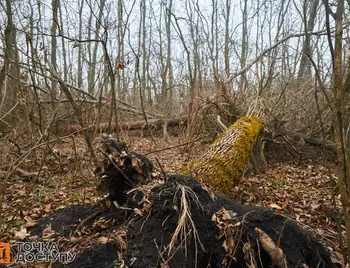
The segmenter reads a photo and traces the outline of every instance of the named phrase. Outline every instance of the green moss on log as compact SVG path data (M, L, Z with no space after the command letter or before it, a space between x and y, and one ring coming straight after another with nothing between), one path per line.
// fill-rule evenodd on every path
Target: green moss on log
M262 123L260 119L256 117L242 117L227 129L214 143L210 145L209 149L205 152L199 158L192 161L183 169L182 174L187 176L191 176L208 185L215 190L228 195L232 189L238 184L248 163L249 157L256 142L258 135L262 128Z

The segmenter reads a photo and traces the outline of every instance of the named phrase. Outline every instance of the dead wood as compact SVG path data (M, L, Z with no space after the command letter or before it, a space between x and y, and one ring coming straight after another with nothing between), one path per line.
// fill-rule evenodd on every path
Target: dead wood
M310 135L298 133L286 133L286 134L296 140L300 140L304 141L309 144L319 146L323 146L327 149L335 153L337 152L336 145L336 144L329 140L321 138L322 137L314 137Z
M248 163L249 157L256 142L258 135L263 127L260 119L255 117L243 117L237 121L227 130L211 145L207 151L202 154L199 158L192 161L186 166L182 173L187 176L191 176L207 184L214 189L222 193L229 194L238 183Z
M158 130L162 128L164 124L165 120L163 119L150 119L152 120L148 120L148 125L144 120L140 121L132 122L127 122L120 124L120 128L127 130L148 130L146 129ZM167 123L169 128L170 127L185 125L187 121L187 117L180 117L178 118L168 119ZM108 124L101 124L99 129L103 132L106 132L108 129Z

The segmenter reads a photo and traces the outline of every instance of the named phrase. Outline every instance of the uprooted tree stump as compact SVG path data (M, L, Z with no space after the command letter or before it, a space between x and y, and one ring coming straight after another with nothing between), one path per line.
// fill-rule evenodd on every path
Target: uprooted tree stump
M128 152L128 148L126 144L122 142L114 140L110 135L102 135L102 142L105 153L102 152L106 158L103 160L103 168L100 173L101 181L96 190L104 191L109 193L108 199L111 201L115 201L123 205L127 200L127 192L136 187L140 183L144 184L150 179L153 168L153 164L148 158L141 154L134 152Z
M182 175L191 176L203 182L215 190L222 193L227 194L237 185L248 163L248 161L259 134L262 128L262 123L260 119L256 117L242 117L227 129L200 157L190 162L184 169Z
M322 267L339 267L332 262L329 251L308 232L301 228L294 222L265 208L238 204L220 195L216 195L193 178L177 175L166 175L166 179L152 172L153 180L145 179L152 170L151 161L143 155L125 152L125 146L119 142L111 142L105 147L111 151L101 173L101 183L109 193L109 201L116 205L104 206L104 202L90 205L75 205L56 212L47 219L43 219L38 226L34 227L31 234L41 236L49 223L52 229L65 237L62 241L68 241L68 248L79 248L82 244L89 245L69 266L74 268L85 267L168 267L176 268L185 267ZM93 222L81 220L91 215L96 215ZM75 231L83 221L85 225L82 232ZM71 236L75 237L76 242L72 241Z

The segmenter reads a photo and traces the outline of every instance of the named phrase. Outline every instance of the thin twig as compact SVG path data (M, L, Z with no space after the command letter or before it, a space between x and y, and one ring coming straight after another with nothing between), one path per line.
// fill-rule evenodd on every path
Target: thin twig
M14 106L1 117L0 120L3 121L3 119L15 109L19 103L18 101Z
M167 148L158 149L144 154L147 155L163 151L172 149L188 145L189 144L193 143L203 138L199 137L195 139L188 142L172 146L166 147Z
M156 161L159 166L164 177L165 183L166 184L168 180L167 181L167 176L162 166L157 158L155 158Z

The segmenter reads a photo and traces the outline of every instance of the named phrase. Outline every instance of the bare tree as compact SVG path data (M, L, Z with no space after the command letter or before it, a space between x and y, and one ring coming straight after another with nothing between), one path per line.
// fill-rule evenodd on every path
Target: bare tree
M8 80L10 79L8 76L9 73L14 74L15 70L15 67L13 63L15 59L15 52L14 45L16 36L15 31L15 27L13 22L11 0L6 0L6 7L2 6L3 9L6 10L7 22L5 30L5 46L4 53L5 51L4 60L4 64L0 71L0 83L1 91L0 114L5 114L14 106L16 93L13 88L10 87L11 82ZM4 113L2 112L4 108Z
M80 89L82 87L83 83L83 79L82 75L83 71L82 62L82 49L83 49L81 45L77 44L74 46L78 46L78 64L77 69L78 67L77 74L77 85ZM84 0L81 0L81 2L79 8L79 30L78 37L80 41L82 38L82 30L83 16L82 18L84 5ZM96 41L95 45L99 44ZM89 87L88 87L89 89L91 88ZM92 79L94 79L93 77Z
M58 9L60 4L60 0L52 0L51 6L52 8L52 13L51 34L51 57L50 59L53 66L57 71L57 28L59 24L58 21ZM54 79L52 82L51 80L51 96L53 108L53 110L55 109L55 105L57 96L57 83Z
M230 24L231 6L231 2L230 0L226 0L225 11L224 15L225 21L225 32L224 49L224 53L225 69L226 77L230 77L230 61L229 59L230 55L229 51L230 39L230 33L229 35L230 29ZM244 3L243 20L242 41L242 51L243 53L246 48L246 41L247 37L246 28L246 17L245 17L247 13L247 1L245 0ZM242 58L246 57L245 56L245 52L244 55L242 52Z
M308 58L308 55L312 55L311 39L311 35L305 35L305 39L303 43L302 52L302 56L300 61L300 65L298 74L298 78L309 77L311 76L311 65ZM317 13L317 9L319 5L319 0L311 0L313 1L304 1L304 9L303 7L304 15L304 26L305 32L312 32L314 28ZM307 7L309 2L310 2L310 8L308 14L308 19L307 16Z
M244 0L243 2L242 19L242 40L241 57L240 62L241 68L245 66L246 64L247 57L248 43L248 34L247 23L248 15L247 4L247 0ZM246 78L246 74L245 72L241 75L239 89L244 92L245 92L245 84Z
M349 150L345 135L345 120L346 116L345 111L346 90L349 85L350 77L350 56L347 60L347 63L343 58L343 36L344 26L343 24L345 8L345 0L339 0L336 6L336 11L333 12L328 0L323 0L323 4L326 12L326 24L329 47L332 59L332 67L333 73L332 77L333 91L333 123L337 147L338 163L338 180L345 219L346 239L347 248L346 261L349 266L350 262L350 212L349 208L350 204L350 165ZM334 45L332 38L330 28L330 16L334 19L335 27L335 32ZM345 68L346 72L344 75L344 69Z

